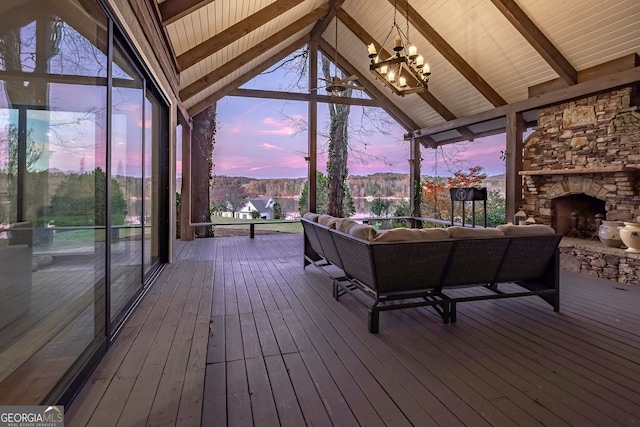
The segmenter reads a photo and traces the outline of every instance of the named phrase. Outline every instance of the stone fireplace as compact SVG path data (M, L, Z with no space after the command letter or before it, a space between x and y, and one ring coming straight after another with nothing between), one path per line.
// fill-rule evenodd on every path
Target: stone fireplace
M538 110L538 125L524 143L523 160L523 207L527 214L533 214L536 222L550 225L560 234L566 235L561 244L561 267L573 271L625 283L640 283L640 254L629 253L622 249L606 247L597 238L595 214L604 214L608 220L627 221L640 217L640 86L636 85Z
M635 218L640 212L640 111L640 87L633 86L539 110L538 125L525 142L523 155L524 195L524 209L529 214L533 214L537 222L551 225L559 233L566 235L571 229L571 213L578 214L580 229L595 231L595 213L601 213L614 220Z

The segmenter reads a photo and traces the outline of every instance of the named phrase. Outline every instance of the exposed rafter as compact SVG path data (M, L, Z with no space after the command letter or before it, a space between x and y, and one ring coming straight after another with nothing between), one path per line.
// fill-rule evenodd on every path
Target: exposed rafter
M203 7L210 3L214 2L216 0L166 0L158 5L161 17L162 24L166 26Z
M280 61L292 53L306 44L309 40L308 35L305 35L274 54L268 59L259 63L256 67L254 67L248 72L237 78L220 89L194 105L187 110L191 117L207 108L211 104L215 103L230 93Z
M312 24L326 14L327 10L327 5L316 9L307 15L295 22L238 56L179 91L180 98L184 101L192 97L197 94L240 67L286 40L305 28Z
M359 24L345 11L341 9L338 12L338 17L347 27L357 37L366 45L374 43L379 54L384 58L388 58L392 55L387 51ZM447 120L452 120L457 118L454 114L443 105L429 90L416 94L423 99L442 117ZM470 140L474 140L474 136L472 132L466 128L462 128L458 131ZM409 73L402 74L412 86L416 83L415 77Z
M253 98L272 99L299 101L309 101L312 95L308 93L289 92L266 90L246 89L238 88L228 94L228 96L249 97ZM373 107L381 107L381 103L376 100L359 98L335 96L317 95L317 102L349 105Z
M338 11L345 0L330 0L329 5L330 8L326 16L315 25L311 32L310 40L318 40L322 35L327 28L332 19L335 17Z
M503 117L513 112L523 112L587 96L619 87L640 82L640 66L610 75L603 76L572 86L546 93L527 99L469 116L431 127L420 129L404 136L407 140L413 133L416 138L448 131L461 126L467 126Z
M563 81L570 85L576 84L578 80L578 75L577 71L546 36L542 32L516 3L512 0L491 0L500 11L545 60L550 65Z
M232 43L247 34L296 6L300 4L300 0L277 0L271 4L221 32L182 54L177 57L179 67L182 71L193 65Z
M412 6L408 5L409 21L433 47L437 50L490 102L495 106L507 105L507 103L467 62L456 52L434 28L430 26L427 22ZM406 8L398 8L398 12L407 18L407 13ZM389 0L390 4L394 4L394 0Z

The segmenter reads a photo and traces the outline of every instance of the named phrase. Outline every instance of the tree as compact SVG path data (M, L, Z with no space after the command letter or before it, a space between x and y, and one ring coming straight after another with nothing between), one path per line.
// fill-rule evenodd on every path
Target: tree
M327 177L318 170L316 173L317 192L316 199L316 213L327 213L328 201L328 184ZM307 179L304 185L298 204L298 209L301 215L304 215L307 211L308 202L307 204L309 188Z
M487 177L486 173L484 173L483 167L479 166L470 167L468 172L464 172L460 170L454 172L452 177L449 177L448 180L449 188L464 188L479 187L482 183Z
M216 123L216 109L214 104L206 109L202 112L193 117L192 146L192 152L191 163L192 173L191 192L192 196L191 205L191 214L193 222L210 222L211 218L210 207L211 209L210 197L210 193L213 165L212 155L215 143ZM213 231L212 227L198 227L195 231L196 236L201 237L213 237Z
M423 211L427 217L432 217L437 219L450 218L451 213L450 211L451 201L449 189L454 188L462 188L479 187L487 176L484 170L481 166L475 166L470 168L466 173L461 170L455 171L452 177L447 177L447 184L436 178L430 178L425 180L422 184L422 207Z
M214 205L218 205L223 211L229 210L234 214L244 207L245 201L248 196L246 189L239 182L230 182L225 185L212 188L212 201Z
M355 206L347 190L346 179L348 175L347 162L351 156L365 165L370 159L389 165L389 161L383 156L370 155L366 150L372 133L377 132L387 134L392 121L388 115L380 108L362 108L362 118L350 127L349 118L351 110L350 105L342 104L328 104L330 119L328 131L320 134L328 139L328 144L320 150L327 152L328 203L326 212L335 216L348 216L349 212L355 212ZM290 86L308 90L307 86L302 86L306 80L308 57L309 50L305 49L302 53L297 53L283 64L286 68L298 76ZM322 54L320 60L320 69L322 73L322 80L328 84L332 82L331 65L331 60ZM308 130L307 122L294 117L285 117L289 120L301 131ZM342 97L352 97L353 90L348 88L336 95ZM342 78L347 77L335 66L335 77ZM317 202L317 212L321 211ZM320 183L317 190L320 192Z
M274 215L274 219L281 219L282 215L282 207L280 203L278 202L274 202L273 209Z
M96 168L93 172L82 174L70 174L61 182L52 199L47 216L44 220L53 220L56 226L106 226L106 175L101 168ZM123 225L127 213L126 202L121 188L118 182L112 178L111 183L111 225Z
M379 217L384 216L388 216L389 212L390 205L388 200L384 200L379 197L374 199L370 208L372 214Z
M498 225L506 223L506 215L505 213L506 201L503 195L498 191L495 190L488 193L487 208L487 226L491 227L495 227ZM480 220L484 222L483 213L480 216Z
M350 109L350 105L346 104L334 104L328 103L330 118L328 155L327 166L328 190L328 214L337 217L341 217L343 213L343 201L345 197L346 187L346 179L348 175L348 124ZM320 63L325 80L330 81L332 77L330 67L330 60L323 55ZM340 96L347 97L351 97L352 89L345 89Z

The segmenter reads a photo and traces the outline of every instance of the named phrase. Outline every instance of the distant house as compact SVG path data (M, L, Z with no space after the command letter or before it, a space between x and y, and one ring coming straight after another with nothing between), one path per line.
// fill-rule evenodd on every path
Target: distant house
M244 207L240 211L236 213L236 217L242 219L249 219L253 218L253 212L259 212L259 218L266 219L273 219L274 213L274 202L272 198L268 197L266 198L262 198L248 199Z

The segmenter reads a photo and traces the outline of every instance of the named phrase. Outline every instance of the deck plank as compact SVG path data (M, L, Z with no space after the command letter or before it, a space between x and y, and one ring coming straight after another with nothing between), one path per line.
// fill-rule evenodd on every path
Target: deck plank
M481 301L458 304L458 322L446 326L432 309L426 307L381 313L379 335L368 334L362 293L349 294L336 301L331 296L331 279L314 267L301 268L302 240L300 236L259 236L204 239L182 243L174 264L166 267L67 413L70 426L137 425L235 426L240 425L447 425L500 425L636 425L640 418L640 288L561 272L561 312L556 314L542 299L532 298ZM462 294L475 291L461 288Z

